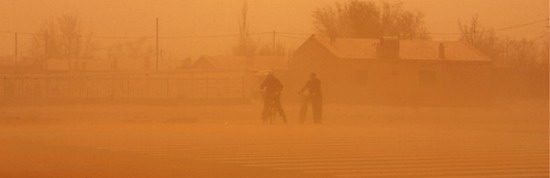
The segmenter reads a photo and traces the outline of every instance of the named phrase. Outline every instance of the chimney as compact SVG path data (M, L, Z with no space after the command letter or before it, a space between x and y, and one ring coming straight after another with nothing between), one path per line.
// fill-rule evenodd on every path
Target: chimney
M441 59L445 59L445 47L443 43L440 43L439 48L439 58Z
M399 54L400 42L398 37L382 37L380 40L379 52L380 58L391 59L397 59L399 58Z

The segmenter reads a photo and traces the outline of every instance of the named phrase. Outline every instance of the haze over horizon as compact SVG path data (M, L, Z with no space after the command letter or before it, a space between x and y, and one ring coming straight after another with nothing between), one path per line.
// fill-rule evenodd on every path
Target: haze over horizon
M549 0L74 0L0 0L0 144L0 178L58 177L143 178L282 178L404 177L409 178L443 177L461 178L497 177L501 178L546 177L550 176L549 93ZM246 31L242 16L244 7L248 7ZM345 4L345 8L338 9L337 3Z
M50 2L46 4L38 0L21 0L17 1L2 1L0 7L0 31L10 32L33 33L37 31L41 24L62 14L76 14L83 20L84 31L91 32L96 36L123 37L134 37L155 36L155 20L158 16L160 22L160 37L200 36L238 34L238 18L243 2L242 0L220 1L215 0L191 1L161 0L157 1L149 0L96 1L82 0L59 0ZM402 1L406 9L421 11L425 13L425 22L430 33L458 33L458 20L469 20L473 15L478 14L482 24L488 27L499 28L523 24L548 18L548 0L532 0L527 2L519 0L489 0L479 1L473 0L451 1L417 0ZM338 0L302 0L298 1L288 0L271 1L263 0L249 0L250 32L269 32L276 31L308 34L314 33L312 13L318 8L334 4ZM229 54L232 45L236 43L236 38L231 37L223 38L178 38L161 40L160 45L162 50L179 58L186 56L211 55L220 55ZM520 28L497 32L497 34L505 37L534 39L547 34L547 23L541 23ZM13 34L7 33L0 33L0 56L6 56L13 55L14 48L13 41ZM288 36L281 35L276 38L282 41L295 49L308 35ZM20 53L24 53L28 47L29 35L21 34L20 39ZM124 42L126 39L97 39L103 47L107 47L116 42ZM272 34L254 36L259 43L271 43ZM436 35L431 38L438 40L456 40L458 35ZM389 2L399 2L393 0Z

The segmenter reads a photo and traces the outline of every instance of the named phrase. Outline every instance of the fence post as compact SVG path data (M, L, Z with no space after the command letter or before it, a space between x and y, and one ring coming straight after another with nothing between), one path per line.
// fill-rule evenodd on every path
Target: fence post
M242 76L241 81L242 79L242 94L243 100L244 100L248 99L246 97L246 86L245 82L246 78L246 73Z
M150 79L149 74L147 74L146 77L147 93L146 94L148 99L152 99L151 94Z
M80 74L77 76L76 77L78 81L77 80L78 88L78 100L81 100L82 98L82 88L83 84L82 86L81 74ZM79 79L81 80L78 80Z
M44 94L45 98L49 98L49 82L47 77L44 77Z
M166 81L167 81L166 86L166 98L169 99L170 97L170 79L168 75Z
M3 78L3 97L6 98L7 98L7 88L6 90L7 86L6 88L7 83L7 79L5 75Z
M117 81L116 83L116 78L115 76L111 76L111 87L112 85L111 90L112 90L111 92L112 98L113 100L117 98L116 85Z
M130 99L130 75L128 75L127 82L127 98Z
M89 76L86 76L85 83L86 88L85 86L86 90L86 99L89 99L89 87L90 89L89 82Z
M209 77L206 77L206 100L210 99L209 98Z
M196 100L198 97L196 90L197 90L197 83L198 83L193 74L190 84L191 82L191 89L190 94L191 92L191 97L189 98L193 98L191 99Z

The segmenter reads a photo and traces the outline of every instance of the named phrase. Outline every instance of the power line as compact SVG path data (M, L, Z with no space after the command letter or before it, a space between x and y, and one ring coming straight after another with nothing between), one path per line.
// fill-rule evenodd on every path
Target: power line
M549 19L550 21L550 18L545 18L547 19L543 19L527 23L506 27L490 30L481 31L477 32L465 33L427 33L430 35L461 35L466 34L481 33L494 32L508 30L512 29L519 28L536 24L543 22L548 22Z
M139 43L139 41L131 41L133 42L122 43L114 45L113 45L106 47L96 48L92 48L95 50L107 50L114 49L119 47L128 46Z
M26 35L34 35L34 33L23 32L9 31L0 31L0 33L2 33L15 34L16 33Z
M534 42L545 38L545 36L548 40L548 34L544 34L546 35L542 35L535 38L530 41L533 41Z
M239 34L223 34L221 35L203 35L193 36L189 35L173 36L169 36L159 37L159 39L182 39L203 38L220 38L233 37L237 37L241 35ZM149 39L156 38L153 36L130 37L128 36L97 36L91 35L90 38L97 39L123 39L128 40L145 39ZM6 31L0 31L0 33L4 33L15 34L15 33L27 35L41 35L43 34L35 33L24 32ZM273 32L260 32L256 33L248 33L248 35L261 35L270 34ZM84 37L81 35L77 36L80 37ZM54 35L57 36L63 36L61 35Z
M136 37L120 36L89 36L90 38L97 39L114 40L133 40L146 39L155 38L152 36L148 36Z
M159 37L162 39L185 39L202 38L222 38L233 37L237 37L241 35L242 34L228 34L224 35L211 35L193 36L188 36L190 35L182 36L175 36ZM256 33L249 33L246 35L261 35L272 34L272 32L260 32Z
M312 34L308 33L302 33L288 32L277 32L279 33L289 35L294 35L305 36L309 36Z
M192 36L194 35L189 35L169 36L159 37L159 39L182 39L205 38L220 38L237 37L242 34L222 34L220 35L200 35ZM523 24L521 24L490 30L480 31L474 33L480 33L501 31L519 28L536 24L543 22L548 22L549 18L545 18L547 19L543 19ZM153 36L143 36L139 37L121 36L93 36L93 35L88 38L99 39L123 39L127 40L146 39L150 39L155 37ZM298 36L310 36L310 33L290 32L281 32L277 31L277 34L291 35ZM17 33L21 35L41 35L38 33L23 32L13 31L0 31L0 33L9 33L13 34ZM455 35L472 34L470 33L451 32L447 33L427 33L430 35ZM272 32L258 32L254 33L248 33L248 35L261 35L272 34ZM84 37L80 35L79 37Z
M119 36L93 36L93 34L89 36L79 35L76 37L88 37L96 39L138 39L151 38L153 37L147 36L137 37ZM0 33L15 34L15 33L32 36L33 35L43 35L45 34L35 33L26 32L12 31L0 31ZM64 35L54 34L50 34L47 36L62 36Z
M308 38L310 37L302 36L297 37L299 36L284 35L279 35L276 37L281 37L289 39L300 40L306 40Z

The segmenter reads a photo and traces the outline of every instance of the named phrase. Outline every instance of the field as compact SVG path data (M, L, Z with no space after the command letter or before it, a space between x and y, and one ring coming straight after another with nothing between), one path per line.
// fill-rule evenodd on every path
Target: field
M262 125L259 116L261 104L256 102L236 105L145 105L139 104L7 105L0 106L0 177L232 177L549 177L548 146L548 101L522 100L504 100L493 106L477 107L408 107L331 104L325 105L324 124L312 125L310 117L305 125L298 124L298 104L284 104L290 124Z

